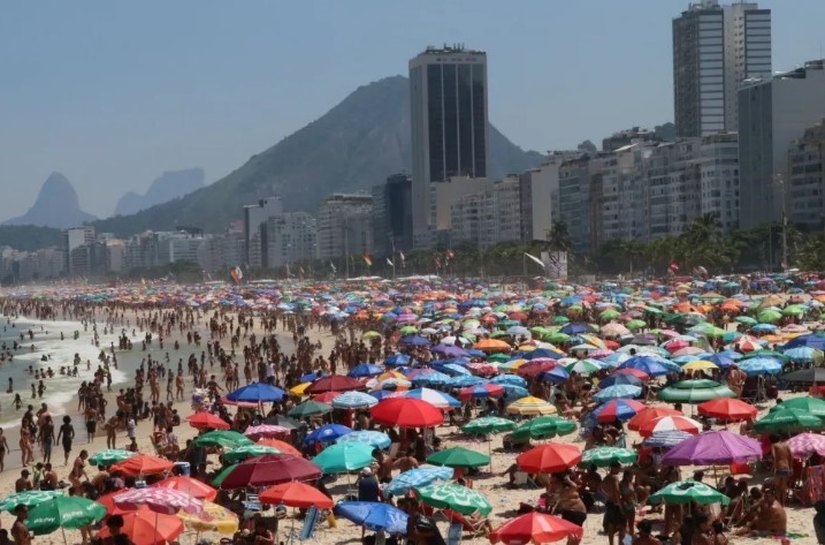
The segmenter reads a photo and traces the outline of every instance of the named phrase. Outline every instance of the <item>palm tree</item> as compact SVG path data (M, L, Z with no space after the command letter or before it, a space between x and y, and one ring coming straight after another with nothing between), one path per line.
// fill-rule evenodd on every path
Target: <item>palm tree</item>
M572 248L572 244L570 234L566 224L555 220L547 233L547 239L550 251L559 251L570 252Z

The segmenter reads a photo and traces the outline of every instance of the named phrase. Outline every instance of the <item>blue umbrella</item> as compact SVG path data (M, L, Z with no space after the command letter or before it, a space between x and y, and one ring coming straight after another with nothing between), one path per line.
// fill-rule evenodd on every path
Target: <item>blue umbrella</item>
M384 494L399 496L403 495L413 488L420 486L425 486L437 480L447 480L452 478L454 473L453 468L445 467L423 466L422 467L411 469L400 474L384 487Z
M805 335L801 335L792 339L783 345L780 349L785 350L801 346L806 346L820 350L825 350L825 337L821 334L809 334Z
M749 376L755 376L767 374L773 375L778 374L782 371L782 364L778 359L769 357L756 357L737 362L737 367Z
M323 375L319 372L314 372L306 374L300 376L299 381L300 383L307 382L313 382L317 379L321 377Z
M416 335L412 335L401 338L401 342L402 344L410 346L429 346L430 342L426 338Z
M252 383L227 394L226 398L231 401L240 402L275 402L283 400L286 394L284 390L268 384L262 383Z
M784 355L788 357L795 362L813 362L816 351L816 349L806 346L800 346L798 347L789 349L784 352Z
M442 371L449 374L458 375L469 375L473 374L466 368L456 363L449 363L440 366Z
M600 391L593 396L597 401L608 401L613 399L632 398L639 396L642 390L641 387L629 385L617 385L613 386L610 386Z
M652 377L662 376L667 374L670 372L666 366L665 361L660 359L647 356L634 356L621 364L618 368L623 369L627 368L632 369L636 369L641 371Z
M752 331L760 333L766 333L775 331L778 327L776 325L764 323L758 323L751 328Z
M470 375L461 375L459 376L453 377L446 383L446 387L447 386L455 388L460 388L477 385L485 381L479 377Z
M451 377L447 374L436 371L434 372L417 376L410 381L415 385L445 385L450 381Z
M451 345L439 344L429 350L434 353L439 353L447 356L454 357L465 357L469 355L466 351L461 348L457 346Z
M352 428L338 424L326 424L313 431L305 437L304 442L308 444L318 442L322 443L334 441L346 434L352 433Z
M608 404L611 402L606 402L597 407L592 414L598 421L598 417L608 408L615 408L615 415L611 415L621 421L628 420L637 414L637 409L632 407L622 400L618 399L615 404Z
M380 401L385 398L396 397L400 397L400 392L397 392L389 390L377 390L369 393L369 395Z
M358 378L376 376L384 372L384 368L378 365L370 363L360 363L347 373L348 376Z
M725 369L730 367L734 365L735 361L727 355L723 353L717 353L702 359L709 361L713 363L719 367Z
M406 354L395 354L385 359L384 363L388 366L394 366L405 365L409 364L412 358Z
M509 374L505 374L494 377L489 381L496 384L507 385L512 385L517 386L526 387L527 381L522 377L517 375Z
M564 357L564 354L547 348L537 348L537 349L530 351L525 352L518 357L528 360L543 358L559 359Z
M378 400L373 396L364 392L350 391L341 394L337 396L332 400L331 405L337 409L353 409L368 408L377 404Z
M366 430L359 431L354 431L338 438L335 442L359 442L364 443L376 448L383 449L388 448L391 444L391 440L387 434L382 432Z
M353 501L342 501L335 506L333 512L338 517L343 518L372 531L383 531L393 535L405 535L407 530L407 522L408 516L404 511L385 503Z
M547 380L552 382L555 384L559 384L563 383L569 379L570 375L568 371L562 366L559 366L539 374L539 378L543 380Z
M641 387L642 381L637 376L621 373L617 373L608 376L599 382L599 387L604 388L617 385L628 385Z
M581 323L570 323L563 326L560 330L560 332L569 335L578 335L584 333L591 333L595 331L589 324Z
M505 390L505 399L508 401L519 399L529 396L529 391L525 387L508 384L502 384Z

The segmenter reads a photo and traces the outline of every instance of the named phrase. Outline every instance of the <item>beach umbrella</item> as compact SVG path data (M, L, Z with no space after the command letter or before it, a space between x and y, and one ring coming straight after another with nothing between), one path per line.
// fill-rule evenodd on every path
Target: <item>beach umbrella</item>
M490 456L468 449L461 447L455 447L438 451L429 456L426 461L430 464L440 466L445 466L455 468L474 468L484 466L489 464L491 460Z
M267 455L249 459L234 466L226 474L222 475L219 483L212 481L223 489L229 489L247 487L262 487L290 481L310 481L321 477L322 473L319 467L304 458L285 454Z
M215 429L226 430L230 428L230 425L218 416L208 412L199 412L186 418L191 426L197 429Z
M60 495L34 505L29 511L26 523L28 529L36 535L50 534L60 528L61 530L66 528L77 529L98 522L108 514L104 506L96 502L80 496L68 496ZM64 532L63 537L66 542Z
M360 381L350 376L338 375L329 375L321 378L315 381L307 388L306 392L310 394L316 394L333 391L334 392L340 392L359 389L363 386Z
M527 363L519 366L516 370L517 375L523 377L536 377L557 367L558 364L556 360L546 359L538 359L530 361Z
M364 392L350 391L337 395L331 402L332 407L336 409L344 409L349 410L369 408L377 404L378 400L374 397Z
M253 440L257 440L261 438L266 438L287 435L290 433L290 428L276 425L265 424L254 426L250 426L244 431L244 435Z
M798 458L803 459L807 459L815 453L821 455L825 455L825 436L818 433L805 432L796 435L788 440L788 445L793 455Z
M400 496L405 494L410 490L416 487L425 486L436 481L441 481L451 479L454 473L453 469L449 467L424 466L411 469L400 474L384 487L384 494L395 496Z
M761 418L754 423L754 430L759 433L773 433L779 431L785 432L790 431L797 432L802 430L821 429L825 423L822 418L815 416L800 409L788 408L779 406L776 410L772 410L765 416Z
M384 368L378 365L370 363L360 363L351 369L347 374L349 376L355 378L359 378L377 376L384 372Z
M238 529L239 523L237 515L226 508L211 501L204 501L204 512L198 515L189 514L183 511L177 513L177 517L181 519L187 527L198 532L212 531L216 531L223 534L234 534Z
M524 378L517 375L509 374L502 374L491 379L490 382L494 384L509 385L515 386L526 387L527 382Z
M474 347L475 348L486 353L509 352L513 349L507 342L496 339L483 339L475 344Z
M146 508L123 514L124 522L122 532L127 535L134 545L153 545L174 542L184 529L184 522L177 516L155 513ZM109 528L104 526L96 536L104 539L110 536Z
M107 467L115 463L119 462L136 455L138 453L122 449L107 449L96 452L97 453L89 458L89 463L95 466L102 466Z
M9 495L0 500L0 510L13 512L17 505L23 504L27 507L32 507L38 504L43 503L63 494L62 490L51 491L31 490L20 492Z
M669 370L663 360L644 355L637 355L623 362L619 367L619 369L635 369L643 372L649 376L654 377L662 376L668 374Z
M641 387L629 385L614 385L603 389L596 393L593 397L596 400L601 402L616 399L634 398L640 396L642 391Z
M775 375L782 372L782 363L778 359L771 357L757 357L755 358L745 359L741 360L736 364L738 368L749 376L755 376L768 374Z
M648 447L671 448L690 438L694 436L687 432L674 430L672 431L668 431L654 432L651 436L644 439L643 444Z
M682 366L682 371L701 371L717 369L720 368L712 362L705 360L694 360Z
M217 494L217 490L209 485L191 477L181 475L179 476L170 476L163 480L153 484L152 487L171 489L179 491L198 499L213 501Z
M536 415L546 415L555 414L557 411L556 407L546 401L535 397L529 396L517 400L507 406L506 411L512 414L517 414L525 416Z
M385 532L391 535L407 535L408 516L404 511L386 503L355 501L343 501L336 504L333 510L334 516L345 519L374 532Z
M339 424L326 424L314 430L304 438L304 444L321 443L332 442L343 436L352 432L353 430L346 426Z
M638 453L632 449L605 446L601 447L592 448L583 452L580 464L584 466L590 465L594 465L598 467L606 467L615 462L625 464L634 463L638 457Z
M331 412L332 408L330 405L312 400L307 400L297 405L288 411L288 416L296 418L307 418L312 416L321 415Z
M735 364L735 360L734 360L728 355L722 353L719 353L703 358L706 361L708 361L714 364L719 368L726 369L730 367Z
M353 442L366 444L374 448L383 449L389 448L391 444L391 438L385 433L377 431L365 430L361 430L359 431L354 431L341 437L336 440L337 443Z
M698 403L714 399L725 397L734 397L737 395L726 386L722 385L718 382L707 379L697 379L693 380L685 380L663 389L659 394L659 398L668 402L675 402Z
M771 309L767 309L760 311L757 315L757 321L764 323L773 323L779 321L782 317L782 313L779 311Z
M262 503L275 505L282 504L290 507L301 508L308 508L313 506L319 509L330 509L334 506L332 499L314 487L300 482L286 482L268 488L259 495L259 499Z
M200 435L194 439L193 444L200 447L221 447L230 449L241 446L255 444L252 440L237 431L231 430L214 430Z
M415 427L426 427L437 426L443 422L443 415L439 409L423 400L405 397L385 399L371 409L371 416L376 423L404 428Z
M513 437L517 439L525 438L540 439L544 439L573 433L576 429L576 423L572 421L556 416L538 416L525 421L517 426L513 432Z
M516 462L519 468L529 473L557 473L573 467L581 461L581 452L577 446L572 444L563 444L550 442L540 445L518 455Z
M718 503L725 505L729 504L730 498L726 496L714 488L701 482L692 480L683 480L668 485L651 495L649 500L653 505L663 502L667 504L682 504L697 503L703 505Z
M618 420L623 421L628 420L646 408L645 404L634 400L626 399L615 399L604 403L594 410L593 413L599 423L609 423Z
M804 396L786 400L782 403L771 408L771 411L782 409L797 409L821 418L825 418L825 400L808 396Z
M453 397L443 392L428 388L419 388L404 392L403 397L408 398L412 398L424 401L435 407L443 410L460 407L462 403Z
M533 511L506 522L491 533L489 539L494 544L499 542L509 545L517 545L538 544L559 541L571 538L580 539L584 533L581 527L556 516Z
M244 445L233 448L222 454L222 458L228 463L236 463L245 459L266 454L278 454L282 452L273 447L253 443L249 445Z
M727 430L705 432L688 439L672 448L662 459L662 464L677 465L717 465L744 462L761 458L762 454L761 444L757 441L728 431Z
M129 489L112 497L115 505L119 508L133 510L143 505L157 513L174 514L181 510L190 513L201 513L203 509L203 502L190 494L173 488L150 487L146 488Z
M476 513L487 516L492 510L492 506L486 498L478 491L455 483L437 483L415 488L415 492L422 502L438 509L451 509L466 516Z
M811 363L815 361L821 361L823 356L823 352L807 346L799 346L801 347L792 348L784 351L784 355L791 359L791 361L802 363Z
M257 444L274 448L283 454L289 454L295 456L301 457L302 453L292 445L284 441L273 438L262 438L257 441Z
M699 414L727 421L734 421L745 420L755 417L758 411L755 407L741 400L732 398L720 398L702 403L697 407Z
M126 475L132 476L149 475L157 474L172 470L174 464L168 460L154 456L145 454L139 454L126 459L111 466L111 471L118 471Z
M469 387L459 390L459 398L463 400L500 397L504 395L505 391L503 386L490 383L485 383Z
M639 432L643 437L647 437L657 432L666 431L682 431L694 434L698 434L702 429L702 424L688 417L679 415L674 415L670 416L663 416L646 423L640 427Z
M603 369L604 365L600 362L594 359L582 359L574 362L564 367L568 373L576 372L581 375L589 375L597 373Z
M541 380L547 380L552 382L555 384L561 384L565 382L569 379L570 375L568 371L563 367L557 366L549 370L543 372L538 375Z
M268 402L279 402L283 400L286 394L283 390L272 385L264 383L252 383L227 394L226 398L231 401L236 402L251 402L255 403Z
M344 473L358 470L368 466L374 462L372 455L373 447L365 443L353 442L343 442L334 444L326 448L319 454L312 459L312 463L319 467L326 474Z
M660 407L647 407L639 412L628 421L628 428L631 430L638 431L648 423L663 416L672 416L677 415L681 416L682 412L675 409Z
M618 385L629 385L638 387L642 387L643 381L639 378L631 374L619 373L613 373L600 381L599 386L603 388Z
M782 375L781 378L784 382L802 384L825 383L825 368L814 367L795 371Z
M472 420L460 428L462 432L468 435L487 435L500 432L512 430L517 426L514 421L500 417L489 416Z

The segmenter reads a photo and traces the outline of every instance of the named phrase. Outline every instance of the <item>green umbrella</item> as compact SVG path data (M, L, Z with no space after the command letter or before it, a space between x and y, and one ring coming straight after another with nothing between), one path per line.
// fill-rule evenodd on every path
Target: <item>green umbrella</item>
M239 432L232 430L213 430L198 436L193 442L194 445L200 447L209 447L218 446L229 449L235 448L241 446L254 444L254 442Z
M556 344L563 343L567 342L571 337L564 333L556 331L550 334L542 336L542 340L552 343Z
M107 449L96 452L97 453L88 459L90 463L96 466L103 466L107 467L136 455L138 453L120 449Z
M782 404L774 406L771 410L771 412L782 409L795 409L821 418L825 418L825 400L806 396L785 400Z
M598 315L601 320L608 321L620 317L620 312L614 309L610 308L603 311Z
M487 356L486 361L491 362L497 362L502 363L510 360L511 356L505 353L498 353Z
M754 423L754 430L759 433L770 433L778 431L799 431L811 429L821 429L825 423L822 419L818 417L799 409L779 407L775 410L771 411L765 416Z
M757 315L758 322L767 323L774 323L778 321L782 318L782 312L771 309L761 310Z
M469 435L487 435L504 431L513 430L516 426L515 422L505 418L497 417L483 417L473 420L460 428L462 432Z
M756 325L758 322L757 320L751 317L747 316L739 316L734 319L734 321L750 326Z
M673 483L663 488L650 496L649 500L651 504L657 504L663 501L667 504L687 504L693 502L704 505L718 503L725 505L729 504L730 498L713 488L701 482L690 480L686 480Z
M576 372L583 375L589 375L600 372L604 367L594 360L590 359L585 359L572 362L564 367L568 372Z
M635 319L629 321L625 324L628 329L632 331L642 329L648 326L643 320Z
M282 452L273 447L253 443L253 444L236 447L223 454L223 458L226 462L235 463L243 460L247 458L268 454L279 454Z
M550 438L559 435L566 435L572 433L576 430L576 426L575 422L553 415L548 416L541 416L530 419L517 426L513 433L513 438L519 440L527 438L538 439Z
M481 453L461 447L455 447L443 450L436 452L429 456L426 460L430 464L455 468L472 468L484 466L489 464L491 459L490 457Z
M778 352L770 350L764 349L760 349L748 353L743 356L742 359L743 360L760 357L769 357L778 359L783 362L790 362L790 357L785 354Z
M212 485L219 488L221 484L229 474L237 468L239 464L232 464L222 469L218 474L212 481Z
M337 443L326 448L319 454L312 459L312 462L319 467L325 474L342 473L349 472L364 468L374 462L372 455L374 448L370 445L364 443L354 442Z
M552 321L553 324L560 325L564 325L570 322L569 318L568 317L559 315L560 316L555 316Z
M28 529L38 535L48 534L60 528L77 529L98 522L108 514L105 507L99 503L80 496L57 496L52 499L37 504L28 512L27 525Z
M800 316L805 315L806 309L803 305L795 304L794 305L790 305L784 308L781 313L786 316Z
M414 326L408 326L410 325L400 328L399 332L403 335L409 335L414 334L418 332L418 328Z
M488 515L492 510L492 506L486 498L475 490L453 483L437 483L415 489L422 502L439 509L451 509L465 515L470 515L477 512L483 515Z
M50 491L30 490L9 495L0 500L0 510L12 512L20 504L30 507L63 495L63 491Z
M329 405L311 400L307 400L294 407L288 412L288 416L298 418L304 418L312 416L325 414L331 411L332 407Z
M698 379L681 381L669 387L664 388L659 394L659 398L664 401L671 402L677 402L698 403L724 397L736 397L736 394L726 386L722 385L718 382L706 379Z
M580 465L585 466L590 465L594 465L598 467L606 467L615 462L624 463L632 463L636 461L638 456L637 452L631 449L614 447L596 447L583 452Z

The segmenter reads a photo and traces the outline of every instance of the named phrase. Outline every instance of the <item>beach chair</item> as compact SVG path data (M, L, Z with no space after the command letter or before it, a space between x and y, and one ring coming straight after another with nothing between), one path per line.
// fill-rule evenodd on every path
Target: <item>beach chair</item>
M541 488L539 484L526 472L522 471L515 471L513 484L517 487L527 486L529 488L536 489Z

